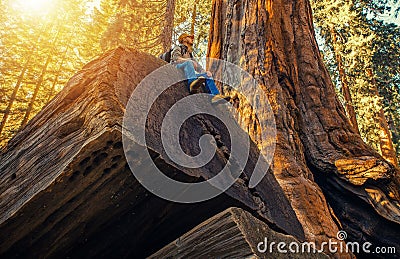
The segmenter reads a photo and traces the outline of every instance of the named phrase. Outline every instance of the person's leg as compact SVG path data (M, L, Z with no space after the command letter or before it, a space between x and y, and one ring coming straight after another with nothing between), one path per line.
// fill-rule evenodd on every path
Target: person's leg
M186 78L187 78L187 86L190 93L196 93L198 89L202 86L205 81L205 77L200 75L201 74L196 74L193 63L192 61L187 61L180 64L177 64L176 67L183 70Z
M209 77L205 74L199 74L199 76L204 76L206 79L205 85L206 85L207 92L213 96L211 100L212 103L215 104L221 104L227 101L228 103L231 98L229 96L225 96L221 95L217 87L216 86L214 81L212 77Z
M220 94L219 90L217 88L213 79L214 78L208 77L206 77L206 82L205 84L208 91L211 95L216 95Z
M188 82L188 88L192 82L196 79L197 79L197 76L195 72L194 66L192 61L187 61L176 65L177 68L183 70L186 78L187 78Z

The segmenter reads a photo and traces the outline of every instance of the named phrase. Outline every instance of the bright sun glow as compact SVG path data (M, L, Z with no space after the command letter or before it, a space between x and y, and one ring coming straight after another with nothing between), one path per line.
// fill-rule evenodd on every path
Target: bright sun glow
M14 8L28 12L34 14L43 14L49 12L52 7L53 3L54 5L55 0L18 0L14 2Z

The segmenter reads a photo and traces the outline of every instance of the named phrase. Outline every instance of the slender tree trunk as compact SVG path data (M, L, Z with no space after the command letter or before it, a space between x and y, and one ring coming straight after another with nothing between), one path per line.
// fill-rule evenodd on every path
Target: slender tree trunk
M192 35L194 35L195 31L195 27L197 12L197 4L195 0L192 12L191 22L191 26L190 33Z
M355 110L353 104L352 98L350 93L349 86L346 73L344 69L344 68L341 55L336 46L337 46L338 42L337 38L337 34L333 26L330 30L332 38L334 51L338 69L340 79L342 88L342 93L345 99L345 105L346 111L350 120L351 124L358 134L360 134L357 121Z
M295 0L291 1L277 0L214 0L211 23L208 56L228 61L238 65L248 72L255 78L265 95L251 98L260 103L269 101L274 112L277 131L276 148L272 165L272 170L290 201L304 229L307 239L320 243L335 237L338 230L343 228L349 233L349 240L368 240L376 244L388 242L381 237L385 235L392 235L400 222L397 217L400 198L399 190L398 172L394 167L381 158L374 150L363 142L356 129L351 125L344 109L337 98L330 76L324 65L316 42L309 0ZM242 111L241 118L248 118L242 122L242 126L256 142L259 138L258 121L265 117L260 113L256 119L248 109L240 109L245 103L239 97L238 112ZM382 185L376 183L381 179L389 179ZM214 73L213 63L209 62L208 67ZM380 229L373 228L381 223ZM391 244L398 246L393 239ZM333 207L334 214L329 207Z
M0 135L1 135L3 131L10 113L14 102L16 98L17 94L22 82L33 54L36 49L36 47L34 47L31 51L27 59L24 64L20 74L18 77L16 84L14 88L7 107L4 113L0 126ZM37 38L35 44L39 41L42 35L42 32L46 31L48 27L53 25L47 23L42 26L40 30L40 33Z
M44 77L47 71L47 68L50 62L53 55L53 51L51 51L50 51L45 62L45 63L42 68L41 73L36 83L33 95L29 103L23 119L20 125L20 129L24 127L28 121L34 105L36 101L40 88L43 82ZM59 34L59 30L53 40L51 44L52 48L52 50L54 50L55 43L57 42Z
M382 103L379 103L380 109L378 112L378 116L376 119L378 123L379 129L379 139L380 149L383 157L394 165L398 165L396 154L392 140L391 132L390 132L388 123L385 116ZM367 69L367 76L371 79L372 85L371 89L373 93L376 97L379 97L379 93L376 86L376 81L374 77L373 69Z
M62 70L62 68L65 62L67 55L68 49L69 51L69 46L67 46L63 54L63 56L59 67L54 77L49 95L48 95L46 103L48 103L53 96L55 89L55 87L58 82L58 78L63 71Z
M174 16L175 10L176 0L167 0L167 3L165 15L165 23L162 35L162 39L163 51L165 52L169 50L171 48L172 44L172 37L174 22Z
M37 82L36 83L33 95L29 103L23 119L20 125L20 129L24 127L28 121L33 108L33 106L36 100L40 87L41 86L43 82L44 76L47 70L47 68L51 60L52 54L53 53L50 53L47 58L45 64L44 64L39 78Z
M16 98L18 91L21 85L23 79L27 70L29 63L30 63L31 55L30 55L25 62L15 85L7 107L4 113L0 126L0 136L5 126L14 102Z
M392 143L394 139L398 139L400 137L399 126L397 126L393 118L393 114L391 113L389 113L389 117L388 122L389 128L392 133L393 138L392 139Z

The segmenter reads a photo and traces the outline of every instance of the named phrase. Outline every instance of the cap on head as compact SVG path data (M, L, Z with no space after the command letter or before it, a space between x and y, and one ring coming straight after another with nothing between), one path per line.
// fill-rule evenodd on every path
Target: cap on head
M193 39L194 39L194 35L186 34L188 33L184 33L180 35L178 39L179 43L183 43L185 38L190 37Z

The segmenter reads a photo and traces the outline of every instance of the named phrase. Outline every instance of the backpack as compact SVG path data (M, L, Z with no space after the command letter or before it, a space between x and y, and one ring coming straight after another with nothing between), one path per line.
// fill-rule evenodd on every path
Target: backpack
M168 63L170 63L171 59L171 55L173 48L172 48L168 51L163 53L158 57L161 59L167 62Z
M165 52L160 55L159 54L159 58L169 63L171 62L171 54L173 49L172 47L169 51ZM188 50L186 46L184 45L180 45L181 50L182 54L182 55L186 53ZM193 58L192 52L191 54L190 52L190 57Z

